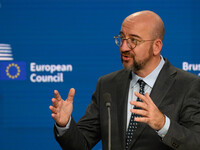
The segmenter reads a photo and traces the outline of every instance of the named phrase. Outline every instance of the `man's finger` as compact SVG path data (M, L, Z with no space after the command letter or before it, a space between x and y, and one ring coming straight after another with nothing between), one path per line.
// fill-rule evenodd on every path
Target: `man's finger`
M137 101L132 101L130 102L132 106L133 104L135 106L143 109L146 110L148 109L148 105L146 103Z
M54 107L57 107L58 105L58 100L54 98L52 98L52 102Z
M148 112L144 110L138 109L131 109L130 111L133 113L140 115L144 117L147 117L148 116Z
M73 99L75 94L75 89L73 88L71 88L68 94L67 102L68 101L70 102L73 103Z
M153 101L149 95L150 94L146 93L145 96L150 103L155 105Z
M58 121L58 117L57 114L52 113L51 115L52 117L55 121L56 123Z
M54 95L57 100L62 100L62 99L58 91L56 90L54 90Z
M137 92L135 92L135 96L136 96L143 101L143 102L148 103L146 99L145 95L143 95Z
M49 108L52 112L52 113L56 114L57 112L56 108L52 106L49 106Z
M144 117L135 117L134 120L138 122L140 122L147 123L148 125L149 119L150 118Z

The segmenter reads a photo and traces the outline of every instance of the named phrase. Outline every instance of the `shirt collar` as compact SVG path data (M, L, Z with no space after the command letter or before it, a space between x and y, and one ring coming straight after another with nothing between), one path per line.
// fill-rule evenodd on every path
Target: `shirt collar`
M132 82L134 86L140 78L142 80L152 88L153 88L154 85L159 73L161 70L165 62L162 56L161 55L161 60L159 64L149 75L144 78L142 78L137 75L133 72L132 73Z

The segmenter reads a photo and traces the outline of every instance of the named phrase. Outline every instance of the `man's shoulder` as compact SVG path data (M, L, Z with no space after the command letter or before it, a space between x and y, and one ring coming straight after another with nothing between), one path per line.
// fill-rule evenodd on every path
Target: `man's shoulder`
M200 79L197 75L194 74L183 70L179 68L176 68L179 75L184 77L185 78L198 79Z
M171 64L170 64L168 60L166 60L166 64L165 65L166 67L169 71L171 73L177 76L176 77L176 78L182 80L199 80L200 78L196 75L192 73L188 72L176 67Z

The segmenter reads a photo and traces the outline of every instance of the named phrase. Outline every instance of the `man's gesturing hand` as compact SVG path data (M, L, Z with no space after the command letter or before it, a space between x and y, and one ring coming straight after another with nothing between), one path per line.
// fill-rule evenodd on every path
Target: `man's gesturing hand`
M141 108L142 109L131 109L131 112L143 116L141 117L137 117L136 116L135 121L146 123L152 128L155 130L159 130L162 129L165 123L165 117L160 111L154 103L150 97L148 93L147 93L144 95L141 94L137 92L135 92L135 95L140 98L143 102L135 101L131 101L131 104Z
M53 106L49 106L49 108L52 112L51 117L52 115L52 117L59 126L64 127L66 126L69 120L72 113L73 107L73 100L75 93L75 89L73 88L71 88L68 95L67 99L64 101L59 94L57 90L54 90L54 92L55 98L52 98Z

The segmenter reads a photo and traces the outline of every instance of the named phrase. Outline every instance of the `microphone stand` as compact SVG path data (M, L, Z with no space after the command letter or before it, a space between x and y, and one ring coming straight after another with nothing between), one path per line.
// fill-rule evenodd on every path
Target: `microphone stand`
M110 109L111 111L110 107L111 105L108 101L106 104L108 112L108 150L111 150L111 112Z

